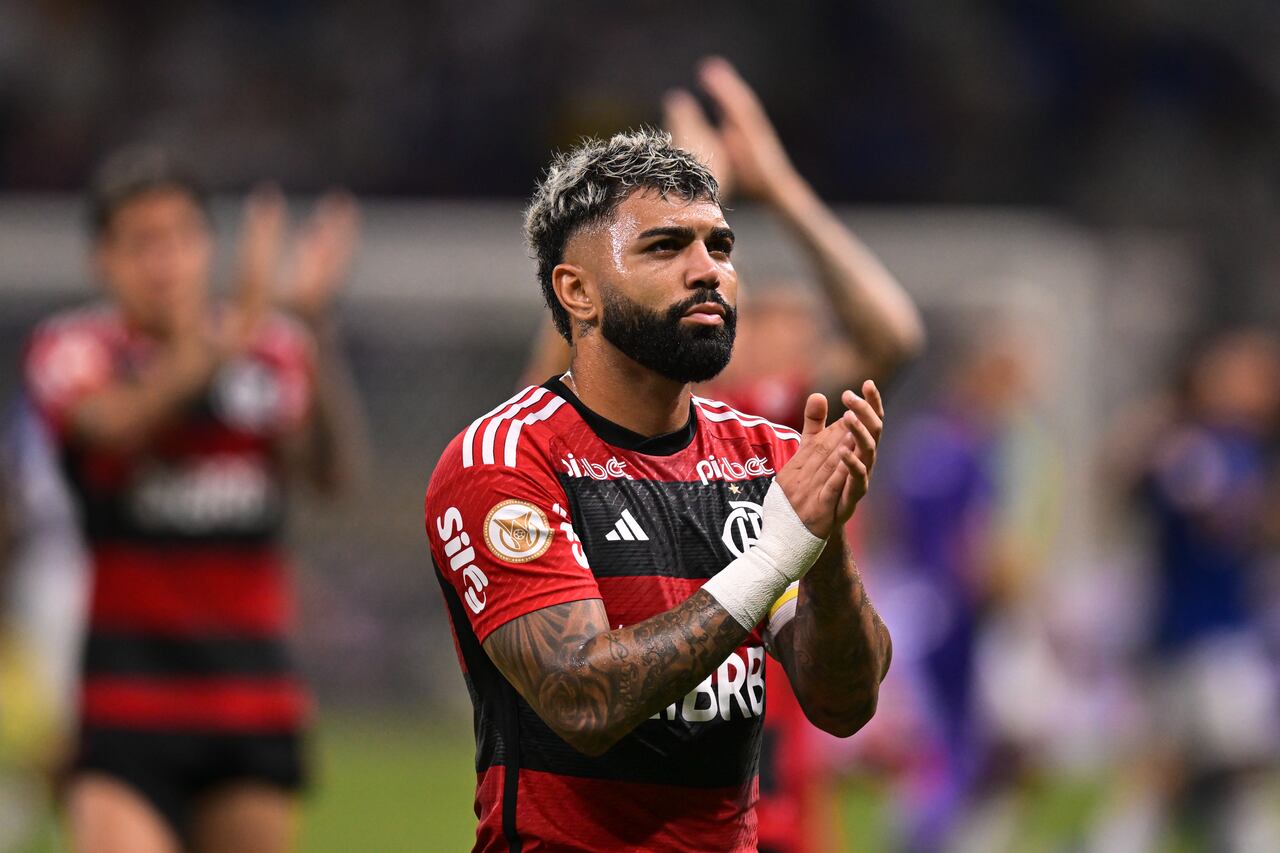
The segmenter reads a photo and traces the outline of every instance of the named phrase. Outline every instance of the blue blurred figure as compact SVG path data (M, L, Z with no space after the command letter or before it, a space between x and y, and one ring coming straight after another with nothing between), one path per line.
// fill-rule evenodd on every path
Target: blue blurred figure
M905 426L899 444L894 445L893 489L904 578L925 610L913 617L917 666L934 743L926 772L916 779L908 802L907 849L924 851L944 849L957 843L965 821L1001 776L997 747L1001 739L985 719L978 689L982 639L996 621L1021 602L1051 536L1057 492L1056 447L1031 406L1027 351L1011 338L994 337L968 349L956 363L936 403Z
M1277 521L1275 431L1280 419L1280 347L1269 333L1245 330L1218 335L1196 353L1164 424L1146 445L1133 492L1138 507L1150 522L1153 604L1143 663L1153 737L1145 763L1147 843L1156 845L1170 829L1208 850L1241 851L1280 849L1280 817L1266 790L1280 747L1275 659L1267 650L1266 625L1274 600L1265 594L1265 564L1276 545Z

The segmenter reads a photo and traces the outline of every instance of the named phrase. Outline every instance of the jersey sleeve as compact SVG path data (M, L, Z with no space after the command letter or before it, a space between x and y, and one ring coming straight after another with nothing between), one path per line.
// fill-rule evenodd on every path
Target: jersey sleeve
M540 609L568 602L602 597L582 547L568 516L566 496L547 460L522 452L519 466L474 464L464 467L455 441L440 462L426 496L426 525L434 563L443 580L457 595L480 643L502 624Z
M28 344L24 361L24 382L31 401L54 435L60 440L64 437L72 414L76 406L86 398L110 384L114 374L112 353L105 341L88 329L72 327L46 327L36 330Z

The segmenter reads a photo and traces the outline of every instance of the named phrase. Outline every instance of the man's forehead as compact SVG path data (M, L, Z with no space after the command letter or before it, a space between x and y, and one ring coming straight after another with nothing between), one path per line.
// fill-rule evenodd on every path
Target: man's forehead
M664 195L654 190L641 189L631 194L618 205L614 217L615 223L637 233L664 226L690 227L697 230L727 226L722 208L715 202L705 198L689 199L673 194Z

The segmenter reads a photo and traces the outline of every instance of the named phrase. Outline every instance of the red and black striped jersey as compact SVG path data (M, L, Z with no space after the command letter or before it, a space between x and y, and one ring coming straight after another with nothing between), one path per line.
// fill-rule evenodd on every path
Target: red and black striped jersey
M243 353L221 366L206 392L137 449L120 450L91 446L73 436L68 420L80 401L114 383L136 381L159 350L154 340L131 332L117 310L105 305L60 314L42 323L31 337L25 360L26 390L55 438L94 564L80 701L84 726L194 730L289 730L300 724L306 701L288 662L284 640L292 608L287 566L279 541L286 503L279 440L302 425L311 405L313 361L310 339L300 327L278 315L268 318Z
M761 503L775 473L798 449L798 432L695 396L686 426L674 433L646 439L592 413L557 379L528 388L473 423L448 446L435 470L426 497L426 523L434 565L444 594L474 711L478 783L476 799L477 851L755 850L758 746L765 703L764 650L759 628L702 683L598 757L583 756L554 734L495 668L481 644L499 626L538 609L577 600L602 598L612 626L634 624L677 606L755 542L761 525Z

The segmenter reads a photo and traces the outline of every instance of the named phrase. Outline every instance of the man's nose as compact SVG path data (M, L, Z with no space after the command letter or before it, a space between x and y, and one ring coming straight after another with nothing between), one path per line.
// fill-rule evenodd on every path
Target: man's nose
M696 241L690 245L690 259L686 274L686 287L691 289L702 288L718 289L721 282L721 270L719 264L711 256L704 242Z

